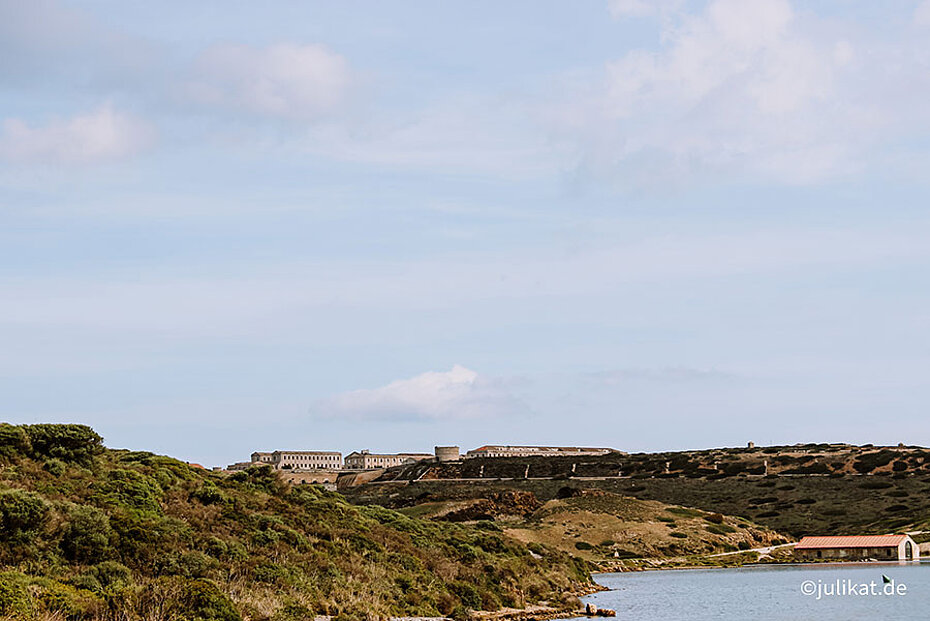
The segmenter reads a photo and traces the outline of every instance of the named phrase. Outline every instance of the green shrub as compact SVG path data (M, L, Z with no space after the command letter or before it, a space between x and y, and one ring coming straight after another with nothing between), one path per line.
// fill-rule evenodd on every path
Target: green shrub
M223 503L226 499L224 495L214 483L206 479L200 487L191 492L190 496L195 499L206 505Z
M49 518L50 506L42 497L34 493L18 489L0 491L0 541L21 542L28 542L40 531L46 526Z
M59 477L66 471L67 465L61 460L56 458L52 458L43 463L43 469L45 470L54 476Z
M15 572L0 573L0 615L12 618L27 618L31 616L33 608L28 589L29 581L25 575Z
M89 426L74 424L36 424L23 426L31 447L31 455L42 458L56 458L69 462L89 463L93 457L103 451L102 437L97 434Z
M482 600L480 592L474 585L469 582L461 581L455 581L450 586L451 591L456 595L463 606L470 609L480 609L482 606Z
M241 621L241 617L231 601L218 587L208 580L200 579L184 581L182 588L180 602L183 610L191 615L192 621Z
M579 542L575 542L574 547L579 550L589 550L594 549L592 545L586 542L582 541L577 541Z
M132 576L130 570L119 562L113 561L103 561L90 569L103 587L122 587L129 586L132 582Z
M6 423L0 423L0 459L7 461L17 458L28 456L31 452L31 446L27 434L22 426L17 426Z
M228 597L213 583L204 579L190 579L178 577L162 577L145 586L140 595L138 609L142 618L155 619L182 619L186 621L242 621L242 617Z
M85 505L76 507L69 512L69 522L64 532L61 543L62 549L68 559L83 563L96 563L106 558L112 552L111 541L113 534L108 516L102 511L94 507Z
M132 585L132 576L130 570L119 562L113 561L104 561L87 569L70 580L71 585L77 588L103 594L107 593L111 594Z
M107 481L102 487L101 492L105 500L114 504L140 510L161 513L160 501L162 490L155 480L139 472L127 469L115 469L107 472Z
M67 619L83 619L97 614L102 608L102 602L94 595L86 591L79 590L72 586L48 579L40 578L33 580L32 588L42 609L50 613L55 613Z
M675 538L684 539L688 537L689 536L685 533L676 531L674 532L669 533L670 536Z
M191 578L205 578L211 570L218 566L217 561L206 554L198 551L186 552L173 551L156 559L155 572L160 575L176 575Z

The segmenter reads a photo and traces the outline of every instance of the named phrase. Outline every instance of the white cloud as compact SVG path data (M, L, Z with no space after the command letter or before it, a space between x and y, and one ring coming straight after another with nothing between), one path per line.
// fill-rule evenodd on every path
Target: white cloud
M109 105L105 105L92 112L67 119L55 120L44 126L32 126L20 119L7 119L3 121L0 137L0 157L11 161L26 162L87 164L121 159L136 154L151 145L155 134L153 128L145 122L118 111Z
M711 0L699 14L653 10L660 19L661 38L658 49L634 49L606 65L601 86L554 113L556 123L577 146L582 172L627 185L667 187L669 183L752 176L801 185L854 173L877 162L875 145L889 140L893 132L913 131L915 122L926 126L925 114L910 111L911 99L927 88L911 42L876 42L851 24L822 20L809 11L796 11L788 0ZM628 1L609 4L614 15L638 14L640 3ZM901 98L887 88L904 77L914 92Z
M359 419L395 419L430 420L467 419L504 416L525 412L526 406L508 390L504 382L498 379L482 377L474 371L456 364L449 372L427 372L408 379L398 380L380 388L356 390L338 395L316 404L313 409L314 413L325 417Z
M202 104L245 109L258 114L289 119L310 119L333 110L342 102L351 81L349 64L343 57L321 45L282 43L263 48L237 44L226 44L213 46L202 54L197 63L196 77L188 86L189 95Z
M915 25L923 27L930 27L930 0L925 0L919 4L915 10L913 18Z
M608 9L611 15L616 18L637 17L646 17L666 13L677 8L682 4L682 0L608 0Z

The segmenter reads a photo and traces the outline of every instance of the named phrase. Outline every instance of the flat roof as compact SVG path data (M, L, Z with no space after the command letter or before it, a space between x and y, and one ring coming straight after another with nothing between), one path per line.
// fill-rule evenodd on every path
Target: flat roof
M907 539L908 535L868 535L866 536L813 536L803 537L795 547L796 550L803 549L816 549L896 547L903 541Z

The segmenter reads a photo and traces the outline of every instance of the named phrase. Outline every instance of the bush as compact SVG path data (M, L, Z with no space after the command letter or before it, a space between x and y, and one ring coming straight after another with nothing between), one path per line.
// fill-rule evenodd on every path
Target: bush
M132 578L130 570L119 562L113 561L104 561L92 567L90 571L103 587L108 588L119 588L129 586L132 582Z
M146 618L173 619L185 619L185 621L242 621L242 617L229 599L218 587L208 580L171 577L156 580L145 588L140 599L141 617Z
M876 452L866 453L859 456L853 465L854 469L863 474L871 472L875 469L885 466L897 457L897 452L892 450L885 449Z
M224 495L216 485L212 481L205 480L200 487L191 492L191 497L198 500L205 505L224 503L226 499Z
M140 510L161 513L161 508L159 501L162 494L161 488L152 478L133 470L123 469L116 469L108 472L108 480L102 487L101 491L105 500L115 504Z
M671 537L682 539L684 539L688 537L686 533L684 533L676 531L677 532L673 532L669 533Z
M589 550L594 549L592 545L586 542L582 541L577 541L579 542L575 542L574 547L579 550Z
M36 457L45 458L57 458L68 462L89 463L93 457L103 451L103 439L88 426L73 424L38 424L23 426L31 447L31 454Z
M0 615L7 616L14 618L31 616L32 605L28 589L28 579L25 575L15 572L0 573Z
M470 609L480 609L482 605L481 595L478 589L471 583L463 581L457 581L450 584L450 589L457 597L463 606Z
M27 435L23 427L19 426L11 425L7 423L0 423L0 459L7 461L17 458L28 456L31 452L31 446Z
M67 466L62 460L55 458L47 460L44 464L42 468L54 476L59 477L66 471Z
M47 502L40 496L34 493L18 489L14 489L0 492L0 540L14 542L29 542L35 534L45 527L49 518L50 508Z
M68 559L83 563L96 563L106 558L111 552L111 539L113 535L108 516L102 511L92 506L78 506L69 513L69 523L65 530L61 544L62 549Z

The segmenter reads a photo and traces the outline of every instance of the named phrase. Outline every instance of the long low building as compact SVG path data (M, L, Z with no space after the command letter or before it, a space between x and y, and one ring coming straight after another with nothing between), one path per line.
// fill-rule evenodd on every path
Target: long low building
M242 462L228 466L227 470L243 470L251 466L264 465L269 465L278 470L302 471L323 470L343 470L342 454L337 451L283 451L279 450L271 452L252 452L250 462Z
M842 560L893 560L904 561L919 560L920 554L918 545L908 534L892 535L844 536L808 536L801 539L794 549L795 555L803 559Z
M596 456L618 451L612 448L594 447L573 447L539 446L488 445L487 445L467 452L464 458L490 458L513 457L530 457L534 456L549 457L580 456Z
M434 459L434 455L427 453L407 453L383 454L371 453L368 449L351 453L345 457L345 468L349 470L366 470L391 467L410 464L429 459Z

